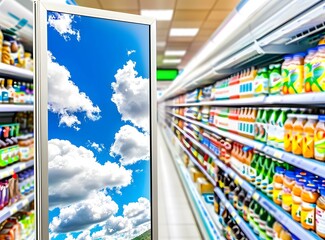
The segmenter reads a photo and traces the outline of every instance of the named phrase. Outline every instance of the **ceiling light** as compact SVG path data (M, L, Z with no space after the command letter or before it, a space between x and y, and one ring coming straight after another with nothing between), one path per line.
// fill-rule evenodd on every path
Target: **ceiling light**
M165 64L177 64L181 62L181 59L164 59L163 62Z
M165 56L184 56L186 52L185 50L166 50L165 52Z
M167 9L169 10L141 10L141 15L143 16L155 18L158 21L170 21L172 18L173 14L173 10Z
M175 37L190 37L194 36L198 33L199 29L200 28L172 28L170 31L170 36Z

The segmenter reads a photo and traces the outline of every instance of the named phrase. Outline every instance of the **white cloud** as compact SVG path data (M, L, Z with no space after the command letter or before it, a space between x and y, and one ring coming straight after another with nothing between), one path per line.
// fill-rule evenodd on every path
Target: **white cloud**
M90 195L88 199L72 204L68 207L60 208L60 214L54 218L50 225L50 230L53 232L60 233L77 232L75 231L85 230L91 226L98 223L102 222L106 220L118 212L118 205L113 201L110 196L106 196L103 192L97 192ZM87 233L83 232L77 239L84 239L86 238L81 236L87 236Z
M105 145L103 144L99 144L95 142L93 142L89 140L88 141L88 146L92 147L93 148L98 152L100 153L101 152L105 149Z
M120 161L122 165L126 165L133 164L141 160L150 160L150 139L148 134L141 133L134 127L127 125L121 127L119 131L115 135L115 140L114 144L110 147L110 155L114 157L120 156Z
M144 198L139 198L137 202L133 202L123 206L124 211L123 212L123 217L119 216L117 217L113 216L108 219L102 227L102 230L96 232L91 235L95 239L132 239L135 237L140 235L151 228L150 219L150 203L148 199Z
M127 53L128 57L129 56L134 53L136 53L136 51L134 50L131 50L127 51Z
M48 24L56 30L66 41L70 40L70 36L76 36L77 41L80 41L81 37L80 36L80 31L75 29L73 29L72 24L74 21L74 15L61 13L53 13L49 15L48 20Z
M81 146L77 147L66 140L53 139L48 142L48 151L49 161L48 165L49 171L49 195L50 207L62 207L88 198L92 193L94 191L106 188L119 188L128 186L132 180L132 170L127 170L122 166L120 166L116 163L107 162L103 165L96 161L93 152Z
M79 89L70 78L71 78L70 72L66 68L66 67L56 62L54 57L51 52L48 52L48 70L49 92L48 91L49 110L59 115L60 119L59 125L65 125L69 127L74 127L77 131L78 129L77 125L82 124L76 115L78 113L84 113L88 119L94 121L100 118L99 114L101 111L97 105L96 107L93 103L85 93L80 91Z
M115 75L116 82L111 83L114 92L111 99L116 105L119 112L122 116L122 121L131 121L134 125L139 127L148 132L149 128L149 80L141 77L137 77L138 73L134 70L136 63L130 60L124 65L122 69L119 69Z

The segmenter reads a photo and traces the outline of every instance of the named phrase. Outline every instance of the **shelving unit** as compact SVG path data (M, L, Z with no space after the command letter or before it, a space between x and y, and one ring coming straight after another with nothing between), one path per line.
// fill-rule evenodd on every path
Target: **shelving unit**
M33 81L33 72L29 71L30 70L20 68L2 63L0 63L0 73L1 77L11 78L15 78L21 80L23 80L31 82Z
M14 174L12 173L16 173L23 170L28 168L34 166L34 160L30 160L26 162L19 162L5 168L0 170L0 180L8 177L12 175Z
M190 203L193 210L195 216L201 229L205 239L217 239L224 240L223 236L220 235L220 225L219 216L211 214L212 210L210 205L209 207L201 195L200 196L196 189L184 164L183 164L174 147L169 140L173 135L170 129L168 132L168 137L164 131L163 135L168 147L170 152L175 160L175 164L177 171L181 177L184 188L187 195L189 199L191 199ZM177 138L173 136L173 141L184 150L187 150ZM193 158L191 158L191 154L188 152L186 152L193 162Z
M34 200L34 193L30 193L29 195L25 196L24 197L24 198L19 201L8 207L6 207L0 211L0 222L2 222L4 221L17 212L26 206Z
M216 128L195 120L189 119L180 115L169 112L167 112L171 115L183 120L194 124L198 126L208 130L212 132L225 137L241 143L254 148L270 156L278 159L285 162L322 177L325 177L325 163L321 162L315 160L309 159L286 152L266 145L257 141L250 139L228 132L223 131Z
M223 204L228 210L230 214L245 234L248 239L253 240L259 240L259 238L255 235L253 231L245 221L239 215L236 210L230 203L226 198L219 188L215 188L215 192Z

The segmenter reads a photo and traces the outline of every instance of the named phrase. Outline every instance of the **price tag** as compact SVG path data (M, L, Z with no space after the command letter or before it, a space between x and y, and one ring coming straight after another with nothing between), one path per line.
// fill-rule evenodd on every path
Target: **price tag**
M239 226L240 222L241 224L241 219L238 217L236 217L235 220Z
M241 185L242 185L243 181L243 180L237 177L236 177L234 182L236 183L234 184Z
M253 195L253 199L256 201L260 200L259 199L259 197L258 193L255 192Z
M15 205L11 207L10 212L11 215L16 214L14 213L18 212L18 210L17 205L16 207Z
M231 171L229 174L231 178L234 178L235 176L234 172Z
M225 206L227 207L225 208L229 208L230 206L229 202L226 202Z
M283 153L278 151L275 151L274 156L275 157L281 159L283 155Z
M236 215L236 213L234 211L232 213L231 211L231 215L234 219Z
M10 173L9 175L13 175L15 173L13 169L12 170L11 168Z

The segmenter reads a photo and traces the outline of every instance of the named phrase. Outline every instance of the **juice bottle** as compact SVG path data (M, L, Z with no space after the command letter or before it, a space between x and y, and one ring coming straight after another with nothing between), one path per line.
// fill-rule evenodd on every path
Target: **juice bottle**
M256 175L256 171L258 167L258 160L259 156L258 152L254 150L253 158L250 165L249 170L249 180L251 184L255 185Z
M319 115L318 120L319 120L317 124L315 129L314 140L315 148L314 146L314 151L315 159L316 159L320 161L325 161L325 115Z
M275 169L275 174L273 178L273 200L276 204L281 205L282 205L283 184L284 176L285 171L283 167L277 166Z
M286 211L290 213L291 213L292 201L292 191L293 187L295 184L295 173L292 171L286 171L284 177L282 195L282 208Z
M249 205L251 204L252 200L250 196L248 195L247 194L243 202L243 218L247 223L249 220Z
M292 205L291 214L292 217L295 221L300 222L301 218L301 194L303 187L305 181L302 179L298 179L300 178L296 176L295 184L292 190L292 195L293 201Z
M260 135L260 125L262 121L263 111L262 107L261 109L260 107L257 112L257 115L255 120L254 131L254 139L258 141L260 141L261 136Z
M302 155L303 145L304 131L303 133L305 123L307 122L307 115L303 114L299 114L298 116L297 114L297 119L293 125L292 136L292 153L298 155Z
M291 152L292 150L292 135L293 125L296 120L296 114L288 114L287 117L288 117L284 125L285 136L284 141L284 150L288 152Z
M254 227L253 227L255 234L259 235L259 230L260 216L261 206L257 203L255 204L254 213Z
M305 184L301 194L301 198L302 202L301 207L301 223L302 227L308 230L315 230L315 218L316 202L319 196L318 192L316 191L318 190L316 185L311 183L306 183L308 184Z
M291 63L292 59L292 55L287 55L285 56L284 57L284 63L283 61L281 69L282 77L282 94L284 95L289 94L289 73L290 69L289 67Z
M263 114L261 120L260 128L259 131L260 135L260 139L259 140L264 143L268 142L267 141L268 135L268 122L269 124L270 115L272 111L268 108L264 108L263 110Z
M238 213L242 218L244 214L244 208L243 210L244 206L243 208L244 204L244 202L246 195L245 191L242 189L239 194L238 197L237 205L236 210L237 208Z
M303 131L304 138L303 139L303 156L306 158L314 158L314 135L316 124L317 126L318 116L316 115L308 115L308 120L305 125Z
M282 85L283 81L282 83L281 68L281 64L273 64L275 65L270 65L269 70L270 68L269 85L269 93L272 95L276 95L281 93Z
M289 80L288 84L289 90L289 94L298 94L303 92L304 88L303 89L304 77L304 60L305 54L303 53L297 53L293 55L293 58L289 66Z
M257 189L260 189L262 180L264 165L265 155L263 153L259 153L258 164L256 171L255 185Z
M267 184L265 192L267 196L271 199L273 198L273 178L275 174L275 170L276 164L275 166L275 161L271 160L271 163L268 169L267 175L265 179L265 183Z
M265 193L268 185L268 176L267 178L269 168L272 161L270 157L266 156L264 161L263 168L261 172L259 177L261 177L262 181L261 179L260 189L261 189L263 193Z
M316 233L321 237L324 239L325 239L325 189L324 187L320 187L322 188L319 188L320 193L320 197L318 199L316 203L317 204L316 209Z
M285 136L284 125L287 119L287 115L288 115L289 108L281 108L281 110L280 114L276 123L275 132L275 142L274 147L281 149L284 149L284 142Z
M269 89L268 91L269 73L267 67L265 67L259 70L257 75L255 79L254 80L254 96L259 96L268 94Z
M285 227L283 227L281 232L280 234L280 238L278 239L283 240L292 240L291 234L289 232Z
M283 227L282 226L279 222L275 221L275 223L273 225L273 232L274 236L273 234L275 240L279 240L280 239L280 235L282 231Z
M268 125L267 140L267 145L272 146L274 146L277 133L276 130L276 123L280 114L280 108L273 108L269 121Z
M319 45L317 49L317 52L314 57L312 61L313 80L312 87L312 91L315 92L324 92L325 90L325 45Z
M312 92L313 76L312 65L312 61L314 58L317 52L317 48L310 48L312 49L308 49L308 53L305 59L304 68L304 82L305 92Z
M254 224L254 213L255 215L254 211L256 202L253 200L252 200L249 205L248 214L248 221L251 228L253 228Z
M266 234L267 238L265 239L269 240L273 240L274 233L273 232L273 227L275 222L275 218L272 215L268 214L266 226Z
M266 229L268 213L264 208L261 208L259 214L259 218L260 220L258 226L259 224L259 235L260 239L266 239L267 237L266 233Z
M253 160L254 153L253 155L253 149L250 149L246 151L246 156L245 158L243 172L244 170L243 176L246 181L250 181L250 169L251 163Z

